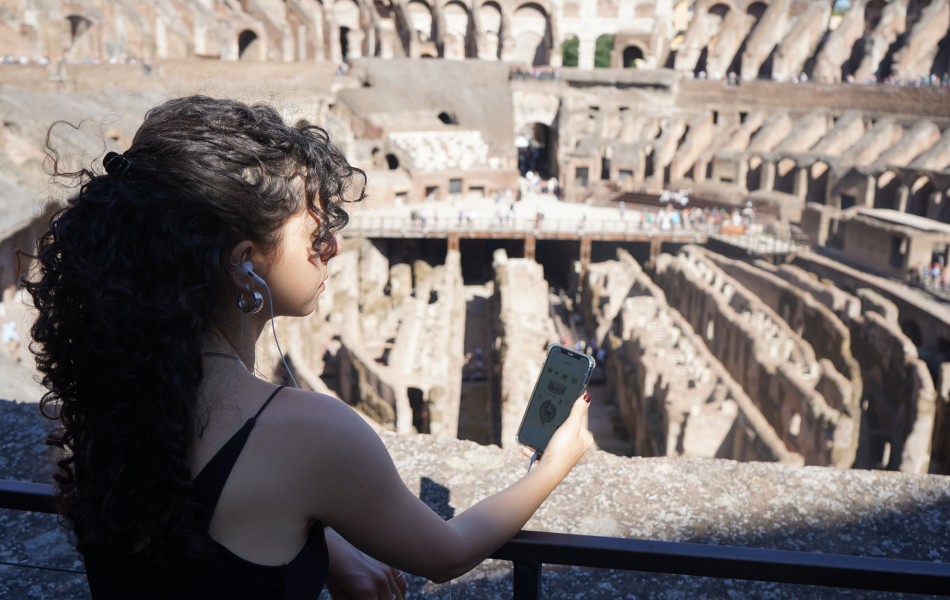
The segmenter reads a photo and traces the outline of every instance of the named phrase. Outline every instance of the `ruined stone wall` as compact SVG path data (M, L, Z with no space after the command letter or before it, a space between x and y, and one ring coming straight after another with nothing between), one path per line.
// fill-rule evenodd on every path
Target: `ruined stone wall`
M848 324L851 331L853 353L861 365L868 405L865 411L857 466L877 466L919 472L944 472L950 462L950 439L943 430L923 432L938 422L943 429L948 421L948 402L946 385L934 381L933 373L943 373L946 359L935 344L946 335L945 310L909 293L900 285L856 270L820 255L810 254L796 257L794 263L843 289L857 293L862 300L862 315L852 318ZM913 322L912 330L921 334L920 347L905 334ZM929 370L921 357L925 353L941 366ZM914 436L913 444L905 441L910 434Z
M516 434L535 383L545 358L547 346L558 341L557 333L549 312L548 285L544 278L542 266L530 259L511 259L502 249L494 253L493 267L495 276L492 303L493 327L495 336L494 353L495 376L499 382L500 443L502 447L517 446Z
M293 333L288 337L309 364L319 364L312 354L328 347L333 335L339 335L344 348L360 360L340 359L339 385L348 389L340 395L353 405L367 404L366 413L401 432L419 431L456 438L460 403L465 319L465 304L459 251L449 251L443 265L431 266L424 262L390 264L385 243L361 239L347 239L342 253L330 261L331 273L327 283L326 298L314 318L323 325L311 329L309 341L299 340L300 331ZM306 329L308 320L295 320L294 327Z
M782 264L773 270L776 275L789 282L793 286L806 292L812 297L823 304L835 314L842 322L846 322L850 319L859 315L861 311L861 303L855 296L834 286L819 280L816 276L795 265L789 264ZM771 265L767 267L762 262L756 261L758 266L772 270Z
M802 457L789 451L752 401L712 355L684 318L668 306L661 292L645 280L645 285L625 301L609 341L612 351L611 360L615 397L625 424L632 435L639 455L695 456L750 460L780 461L789 464L802 464Z
M862 272L842 262L841 257L830 253L827 257L820 254L808 252L796 254L792 263L845 291L855 295L862 287L873 290L894 304L899 315L899 320L906 332L911 322L913 331L919 332L920 339L915 341L923 350L941 360L950 358L944 355L943 340L950 340L950 316L940 303L914 293L901 284L870 274Z
M753 400L790 450L803 456L806 464L841 464L849 467L848 455L853 455L851 440L854 425L848 416L832 408L816 388L830 386L837 389L835 400L852 396L845 379L824 373L832 364L817 362L811 347L799 337L765 304L751 295L737 282L695 252L685 252L677 256L661 255L657 262L656 281L676 309L697 329L704 334L706 344Z
M411 409L405 386L394 382L394 377L388 372L386 367L378 364L373 357L353 344L347 344L345 335L342 346L338 352L338 389L341 399L359 410L386 428L396 429L397 418L398 414L411 415Z
M867 400L866 419L862 426L862 443L858 466L880 467L909 472L928 473L936 405L936 391L926 366L919 358L915 348L895 323L874 312L866 312L862 319L852 322L855 355L864 368Z
M388 355L389 365L409 387L416 389L421 396L422 406L413 407L413 418L432 434L450 437L457 437L460 400L465 320L465 298L462 286L460 259L457 249L448 252L444 265L433 267L417 261L413 296L405 298L403 303L408 305L402 314L395 340ZM397 420L397 431L410 431L412 419L405 421Z
M582 310L597 332L608 331L608 339L597 337L611 349L611 360L608 364L608 387L613 390L616 405L640 455L680 455L728 458L739 460L765 460L801 464L802 458L788 450L751 400L710 351L686 320L668 305L662 290L651 281L627 252L618 249L617 260L591 264L586 274Z
M852 394L841 403L829 402L830 406L849 415L854 419L859 418L862 387L859 365L852 355L850 333L846 325L826 307L801 289L786 282L773 274L777 269L761 260L754 266L741 261L732 260L712 252L704 252L705 256L734 278L767 305L773 307L783 320L787 323L814 349L816 357L830 360L835 370L848 379ZM855 446L858 432L855 427Z

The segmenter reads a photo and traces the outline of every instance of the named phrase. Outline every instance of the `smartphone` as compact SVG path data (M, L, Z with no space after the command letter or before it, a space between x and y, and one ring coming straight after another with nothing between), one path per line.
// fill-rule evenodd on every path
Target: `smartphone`
M548 352L516 436L519 443L543 453L554 432L567 418L575 401L587 385L595 364L594 357L559 344L553 344L548 348Z

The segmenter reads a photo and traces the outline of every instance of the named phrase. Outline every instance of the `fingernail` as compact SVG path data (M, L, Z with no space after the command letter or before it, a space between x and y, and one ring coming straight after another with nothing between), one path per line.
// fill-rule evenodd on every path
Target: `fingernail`
M589 404L591 401L592 397L590 393L585 393L583 397L585 401L585 402Z

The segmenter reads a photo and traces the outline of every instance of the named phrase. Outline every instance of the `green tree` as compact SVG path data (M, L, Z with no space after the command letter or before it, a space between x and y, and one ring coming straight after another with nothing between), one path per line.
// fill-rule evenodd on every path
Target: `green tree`
M568 38L562 43L562 66L567 67L578 67L579 45L579 40L576 35Z
M595 44L595 51L594 64L595 68L609 68L611 65L610 57L613 46L614 36L606 34L598 37Z

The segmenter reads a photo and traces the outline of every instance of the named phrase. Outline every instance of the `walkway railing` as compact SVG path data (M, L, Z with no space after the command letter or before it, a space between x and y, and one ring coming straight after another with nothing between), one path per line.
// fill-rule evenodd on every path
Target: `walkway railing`
M496 559L512 561L514 569L514 599L533 599L542 597L541 573L543 565L566 565L643 572L686 575L880 591L941 595L950 595L950 564L920 561L684 543L523 531L492 555ZM52 486L38 483L0 480L0 509L53 513Z
M392 216L372 216L354 215L344 232L367 237L416 237L425 236L438 237L453 234L462 235L480 233L552 236L565 235L576 237L583 235L627 235L640 238L650 235L676 236L686 238L693 238L713 232L712 228L691 228L678 226L666 228L631 219L605 219L545 218L540 220L533 218L497 218L481 216L463 217L444 215L415 218Z

